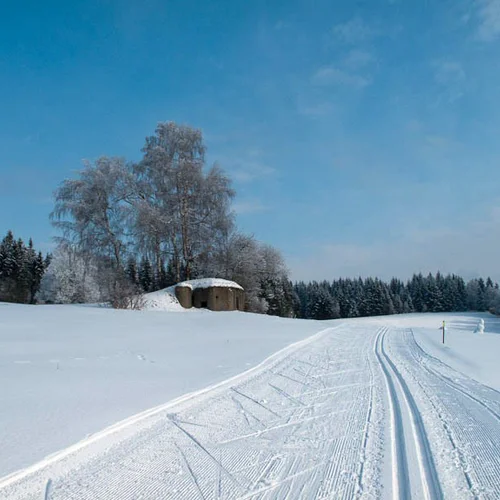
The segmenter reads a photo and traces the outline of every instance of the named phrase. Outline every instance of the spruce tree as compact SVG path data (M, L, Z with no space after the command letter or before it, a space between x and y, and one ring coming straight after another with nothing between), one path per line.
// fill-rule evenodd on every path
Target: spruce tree
M137 286L138 284L138 278L137 265L135 260L133 257L129 257L125 271L125 274L128 280L132 285Z
M153 290L154 282L154 277L152 267L150 262L148 258L143 258L141 261L138 276L139 284L144 292L149 292Z
M27 247L21 238L15 240L13 232L9 231L0 244L0 300L12 302L26 303L30 303L34 302L34 297L40 284L45 269L42 253L36 254L31 238Z

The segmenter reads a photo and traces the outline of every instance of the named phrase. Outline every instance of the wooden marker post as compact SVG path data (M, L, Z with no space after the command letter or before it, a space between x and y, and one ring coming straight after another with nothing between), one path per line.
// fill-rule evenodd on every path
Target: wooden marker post
M443 319L442 330L442 343L445 344L445 322Z

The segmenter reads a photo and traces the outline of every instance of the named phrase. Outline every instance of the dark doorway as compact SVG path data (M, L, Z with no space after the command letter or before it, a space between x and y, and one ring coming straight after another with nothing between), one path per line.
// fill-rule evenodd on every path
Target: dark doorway
M201 308L208 308L208 302L206 301L201 301Z
M236 297L236 309L238 310L240 309L239 302L239 297Z

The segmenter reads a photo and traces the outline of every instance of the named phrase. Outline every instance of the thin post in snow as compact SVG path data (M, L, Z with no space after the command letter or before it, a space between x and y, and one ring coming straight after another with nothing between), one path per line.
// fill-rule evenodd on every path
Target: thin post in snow
M442 331L442 343L445 344L445 320L443 320Z
M49 497L52 484L52 480L49 478L47 481L45 489L44 500L50 500L50 498Z

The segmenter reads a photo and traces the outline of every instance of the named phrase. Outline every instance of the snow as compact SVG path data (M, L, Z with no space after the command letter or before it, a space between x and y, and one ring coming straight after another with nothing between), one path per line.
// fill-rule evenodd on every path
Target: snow
M223 279L217 278L206 278L202 279L198 279L185 281L177 284L174 288L178 286L181 287L187 287L193 289L197 289L215 287L226 287L239 289L243 290L243 288L235 282Z
M379 324L389 324L394 327L405 328L412 328L417 342L429 354L438 358L460 372L488 386L500 391L500 365L499 361L500 349L500 318L486 313L429 313L425 314L412 314L371 318L362 318L355 320L361 322L366 321L375 322ZM484 334L474 333L481 318L484 322ZM440 328L444 319L446 323L445 345L442 344L442 332Z
M165 289L144 294L144 310L151 310L175 312L185 312L190 310L182 307L175 295L175 287L170 287Z
M8 428L0 454L5 469L10 452L18 463L27 461L28 468L0 480L0 496L13 500L42 498L49 478L51 499L216 498L500 498L500 392L500 366L492 362L500 347L500 319L484 314L423 314L317 322L307 322L236 313L209 314L120 311L68 306L0 306L0 375L10 382L0 389L7 411L0 413L0 429ZM92 415L95 433L79 443L69 430L83 431ZM481 317L485 323L485 334L473 333ZM442 320L447 326L445 347L440 342ZM70 446L34 464L41 457L64 446ZM98 361L91 357L103 352L108 358ZM56 442L61 432L68 444ZM104 414L113 425L105 429ZM76 353L87 360L77 362Z
M183 287L187 287L193 290L202 288L217 287L226 287L244 290L241 286L234 282L217 278L207 278L206 279L188 280L162 290L144 294L144 299L145 303L143 309L147 310L151 310L175 312L183 312L190 311L190 309L186 309L181 306L175 294L175 288L178 286Z
M40 459L120 420L184 394L223 380L255 365L274 352L321 329L316 322L290 320L238 312L217 312L194 310L186 314L158 311L123 311L90 306L52 305L29 306L0 303L0 468L0 477Z

